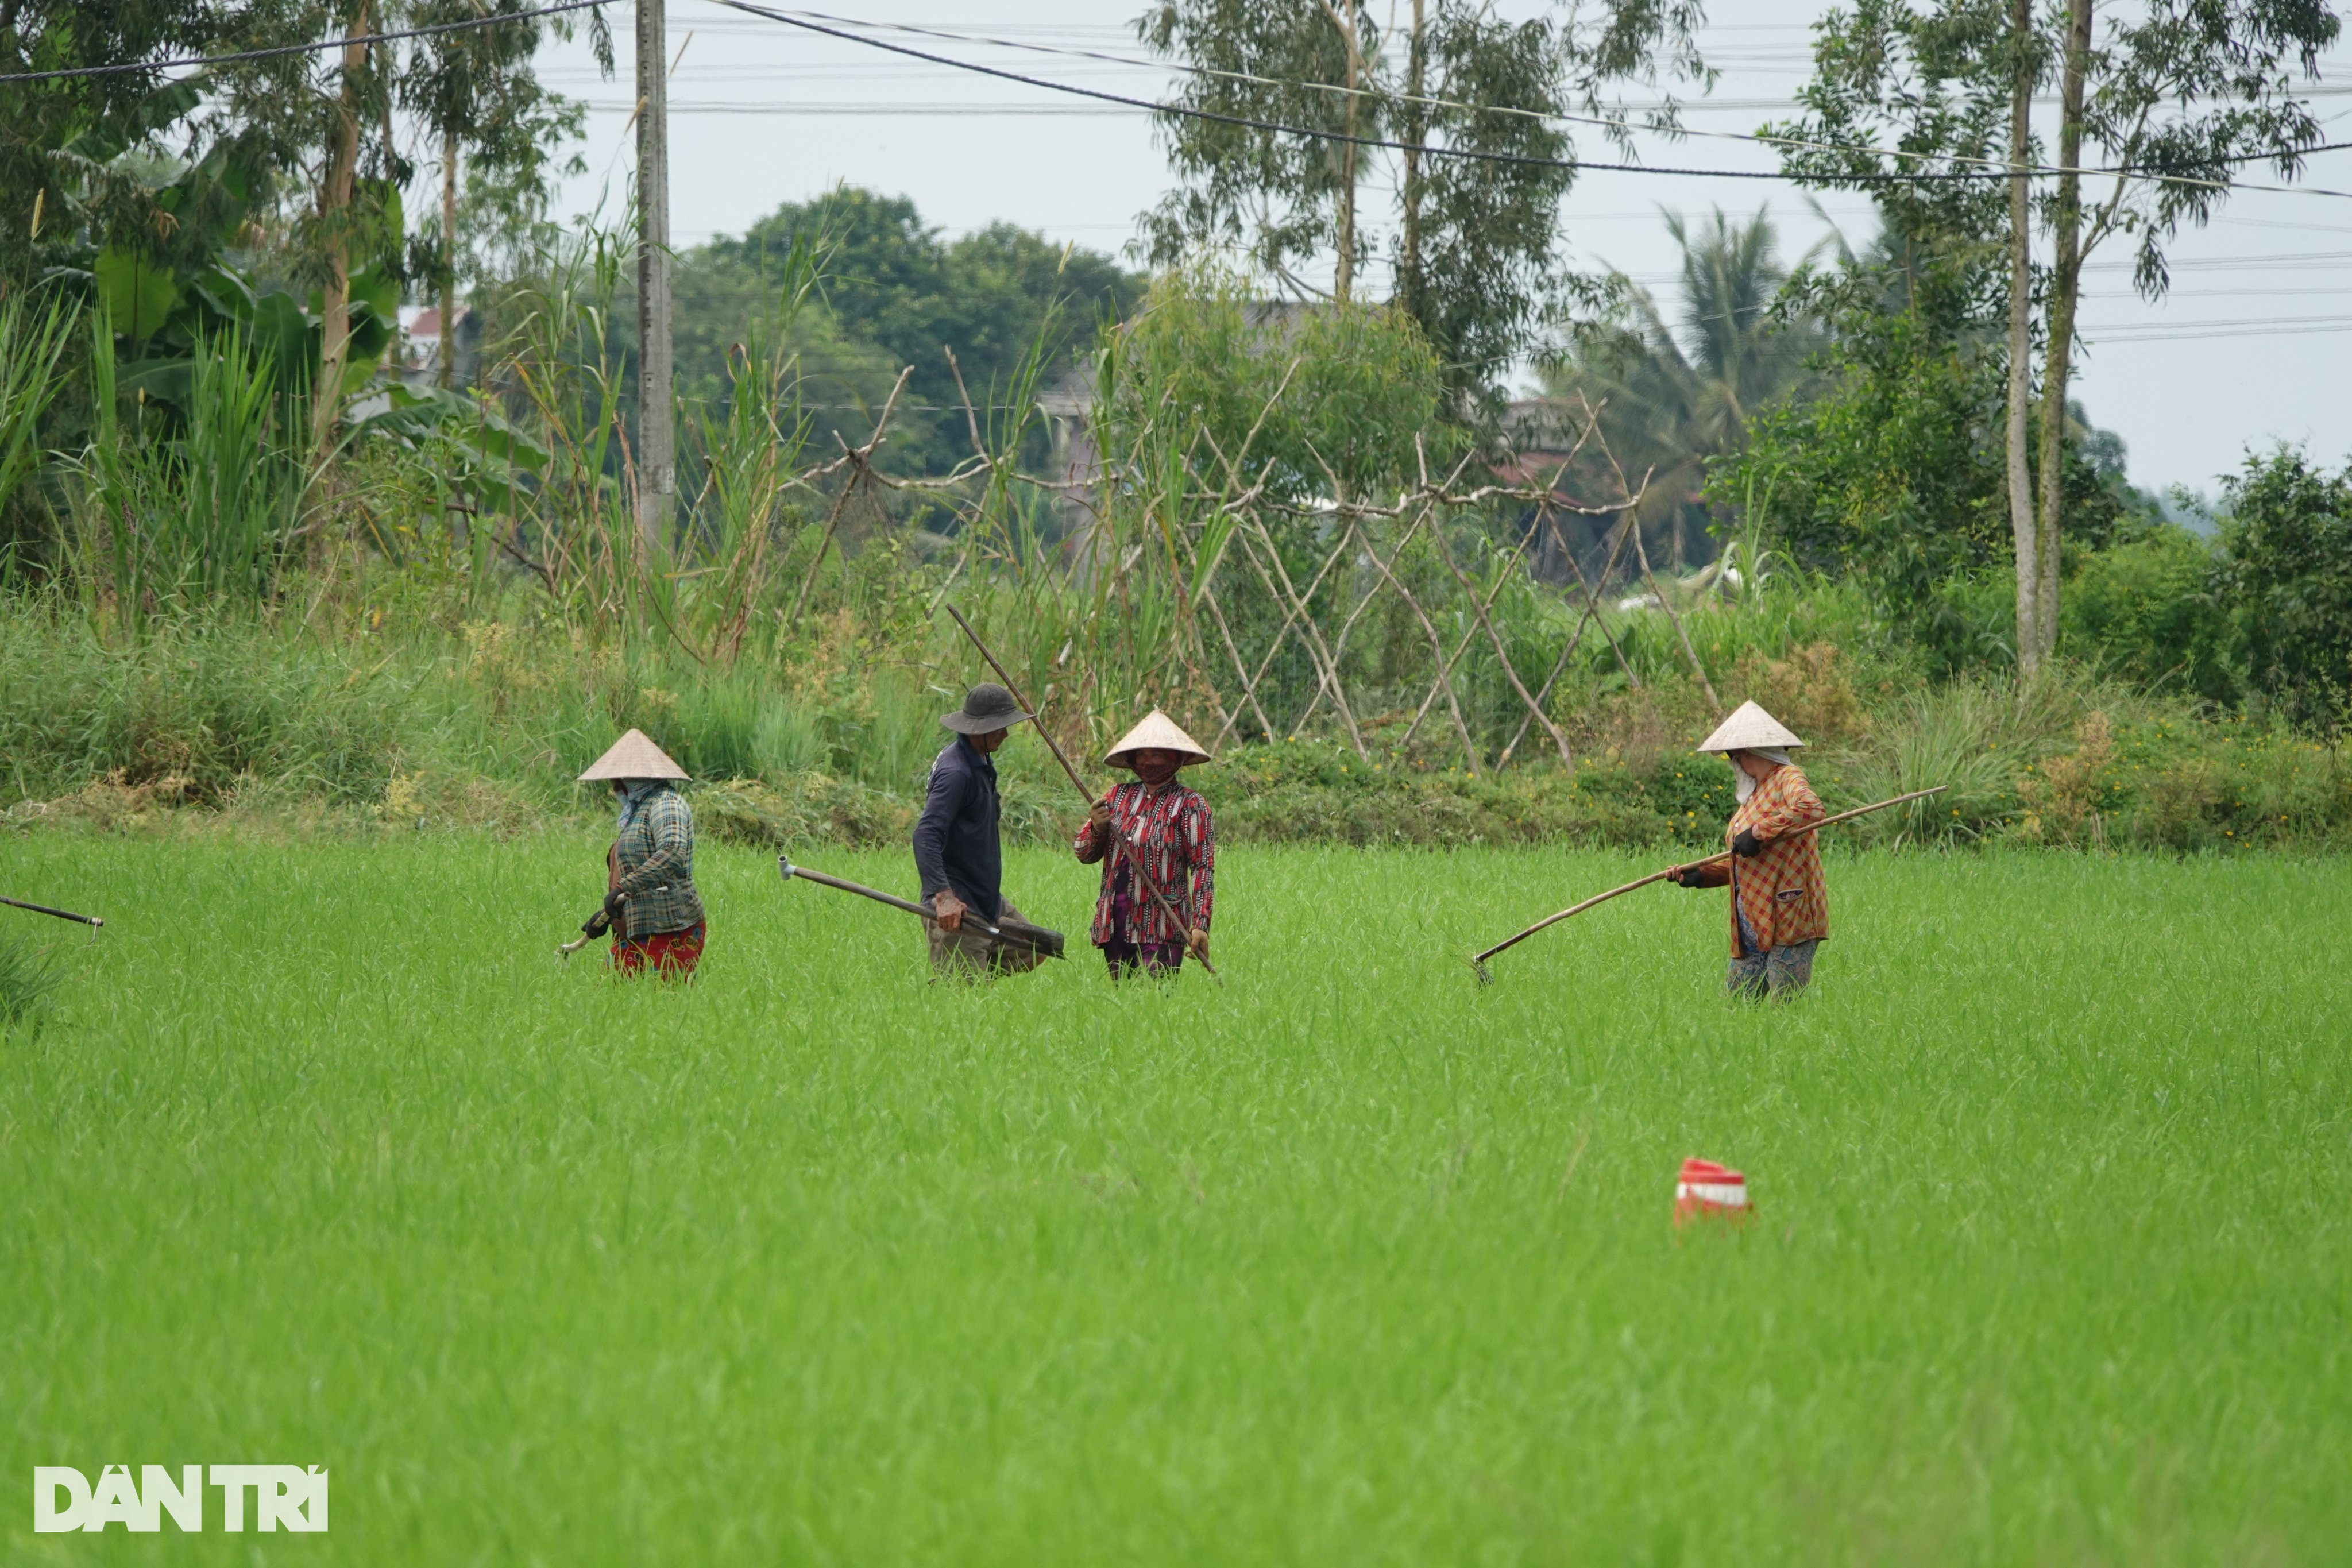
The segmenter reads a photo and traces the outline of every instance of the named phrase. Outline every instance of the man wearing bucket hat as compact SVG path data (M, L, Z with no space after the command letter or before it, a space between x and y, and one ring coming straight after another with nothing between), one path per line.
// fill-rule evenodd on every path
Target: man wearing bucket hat
M929 773L926 802L912 839L923 900L932 907L935 918L925 923L932 963L940 972L971 973L1026 971L1042 960L1035 947L1004 942L963 925L967 910L992 925L1023 918L1002 894L1001 804L992 754L1002 745L1013 725L1034 717L1022 710L1006 687L984 682L971 689L961 710L942 716L940 722L958 737L937 756Z
M691 974L704 948L706 914L692 879L694 832L692 812L674 785L689 775L639 731L632 728L578 778L583 782L610 782L619 807L619 831L608 858L608 888L603 910L583 928L592 936L600 921L613 930L612 967L633 975L649 968L670 978Z
M1790 996L1808 984L1816 947L1828 934L1827 900L1816 835L1799 831L1822 820L1825 809L1789 753L1804 743L1753 700L1746 702L1696 749L1701 753L1722 753L1734 768L1737 806L1726 832L1729 863L1677 868L1668 879L1688 888L1731 887L1731 957L1726 985L1735 995Z
M1208 754L1163 712L1154 710L1108 752L1106 764L1135 772L1138 782L1118 784L1095 805L1073 846L1081 863L1103 862L1102 885L1089 938L1103 952L1114 979L1131 973L1139 963L1154 976L1179 969L1187 950L1205 961L1213 898L1214 855L1211 810L1200 795L1174 781L1179 767L1210 761ZM1171 897L1191 936L1135 881L1131 858L1140 858L1151 881ZM1124 838L1131 854L1111 855L1113 835Z

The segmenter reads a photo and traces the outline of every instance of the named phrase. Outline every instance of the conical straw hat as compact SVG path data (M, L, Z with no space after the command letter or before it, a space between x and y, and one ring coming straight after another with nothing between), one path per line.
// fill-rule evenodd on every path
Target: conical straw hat
M1162 711L1155 709L1117 742L1105 756L1105 764L1116 767L1129 767L1131 753L1144 750L1162 750L1179 754L1181 766L1190 763L1206 763L1212 760L1207 752Z
M1748 700L1722 722L1712 734L1696 749L1699 753L1723 753L1734 751L1759 749L1784 750L1801 746L1805 743L1753 700Z
M691 777L639 730L632 728L600 758L578 776L580 782L638 779L686 780Z

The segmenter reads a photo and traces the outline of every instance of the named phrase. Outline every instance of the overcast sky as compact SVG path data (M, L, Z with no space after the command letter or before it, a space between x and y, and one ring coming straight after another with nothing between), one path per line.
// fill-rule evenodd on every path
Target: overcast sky
M703 0L670 0L673 237L681 247L740 231L785 201L805 199L843 182L911 197L929 221L953 235L999 219L1117 252L1171 182L1149 115L827 38ZM2086 276L2080 395L2095 421L2125 437L2136 483L2207 490L2252 447L2303 442L2331 467L2352 457L2352 381L2340 367L2352 341L2352 198L2238 192L2210 227L2179 240L2169 297L2150 304L2130 291L2128 254L2118 248L2095 255ZM1769 203L1791 259L1828 232L1803 193L1782 182L1584 171L1560 210L1560 227L1572 267L1623 269L1671 300L1675 252L1660 211L1751 213ZM1793 0L1718 0L1703 47L1721 78L1703 99L1678 89L1692 130L1747 132L1780 115L1809 68L1809 25L1823 7ZM898 22L1015 42L1139 57L1129 19L1140 5L1097 0L836 0L859 23ZM565 186L562 211L620 207L633 156L628 121L632 12L614 6L617 77L601 80L583 42L554 47L543 61L550 86L589 101L587 174ZM931 52L1148 100L1166 90L1160 69L885 33L873 35ZM1697 136L1643 142L1643 162L1727 170L1771 170L1775 156L1754 144ZM1859 245L1875 227L1866 198L1828 192L1821 208ZM2315 102L2334 140L2352 140L2352 96L2331 79ZM2352 151L2315 156L2305 184L2352 190ZM1392 201L1393 170L1373 172L1368 205ZM1579 145L1589 159L1612 156L1589 135Z

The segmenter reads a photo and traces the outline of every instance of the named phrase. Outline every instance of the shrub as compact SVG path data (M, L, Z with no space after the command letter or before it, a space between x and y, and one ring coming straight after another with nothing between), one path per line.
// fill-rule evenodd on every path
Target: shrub
M2062 649L2096 669L2151 689L2182 690L2216 703L2234 700L2239 689L2229 616L2213 590L2217 558L2210 543L2184 529L2166 523L2133 540L2088 554L2064 591L2062 602Z
M168 793L211 805L226 799L241 774L269 773L335 802L373 801L389 782L415 676L396 674L387 661L274 637L262 626L231 620L161 622L145 640L112 646L79 621L20 611L0 618L0 752L9 759L8 788L19 797L66 793L111 774L128 785L166 785Z
M2352 471L2330 478L2310 464L2302 453L2282 448L2266 457L2250 458L2243 473L2223 480L2230 515L2224 527L2221 590L2243 640L2252 681L2295 724L2332 733L2342 726L2352 700Z

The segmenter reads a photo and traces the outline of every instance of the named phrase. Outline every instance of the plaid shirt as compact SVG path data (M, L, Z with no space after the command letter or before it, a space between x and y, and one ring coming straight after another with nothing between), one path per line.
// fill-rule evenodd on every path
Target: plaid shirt
M684 931L705 921L705 910L692 879L694 829L691 810L675 788L664 788L650 795L622 826L616 845L618 876L614 889L629 896L623 913L621 935L631 938Z
M1744 914L1759 951L1828 936L1826 891L1816 834L1787 837L1827 815L1802 772L1794 765L1780 765L1762 779L1733 815L1726 832L1727 846L1744 829L1752 830L1764 846L1758 857L1732 859L1733 913L1730 940L1734 958L1741 954L1739 917Z
M1140 849L1140 858L1150 878L1178 908L1190 928L1206 934L1213 916L1214 854L1210 807L1199 794L1174 783L1153 794L1139 781L1117 785L1109 795L1112 830ZM1133 876L1125 856L1112 856L1108 839L1098 840L1091 822L1081 827L1073 841L1076 857L1082 863L1104 862L1102 886L1089 939L1097 947L1111 942L1181 942L1181 933L1157 902L1142 887L1129 887Z

